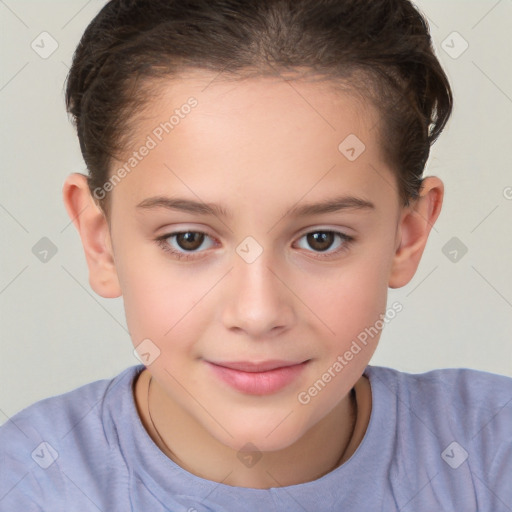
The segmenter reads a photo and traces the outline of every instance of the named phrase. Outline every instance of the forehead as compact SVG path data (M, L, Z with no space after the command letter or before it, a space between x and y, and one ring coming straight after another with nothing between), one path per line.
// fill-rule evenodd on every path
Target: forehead
M276 202L293 204L306 195L312 200L336 188L338 192L357 192L361 197L380 196L395 201L397 196L393 175L384 163L377 130L378 113L361 95L337 89L329 82L284 79L272 77L261 77L242 80L222 80L210 73L196 71L176 80L159 83L143 114L131 124L135 142L123 161L116 161L114 165L126 167L131 154L149 146L142 158L138 158L123 183L114 190L114 196L128 189L132 204L148 197L176 191L184 192L192 199L223 201L229 206L229 198L243 196L250 201L264 196Z
M197 103L192 112L193 121L174 126L173 133L182 132L191 124L197 129L221 128L223 133L234 132L242 126L245 130L238 135L242 136L248 132L258 136L257 143L273 141L277 132L284 129L287 136L311 138L307 148L313 148L313 143L318 141L314 135L323 132L337 132L337 138L349 130L356 132L370 143L379 117L372 103L358 90L342 83L323 81L319 78L299 79L281 77L260 77L241 79L222 77L202 70L191 70L177 79L155 82L158 93L147 99L145 122L130 127L144 136L157 120L166 120L175 111L182 110L192 96Z

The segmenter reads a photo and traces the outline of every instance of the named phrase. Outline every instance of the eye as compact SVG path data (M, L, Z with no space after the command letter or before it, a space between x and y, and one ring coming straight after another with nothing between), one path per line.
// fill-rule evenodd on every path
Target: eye
M180 259L189 259L194 256L195 252L190 251L197 251L201 246L206 238L210 238L206 233L191 231L183 231L181 232L176 232L164 235L156 239L157 244L166 252L170 253ZM172 244L168 243L170 239L175 239L175 242L178 247L178 249L173 248Z
M171 254L179 259L189 260L195 258L197 252L204 252L199 250L206 239L212 239L209 235L203 232L189 231L181 231L162 235L155 240L160 247L166 252ZM320 259L333 257L347 250L354 237L344 234L345 233L329 230L319 230L304 234L299 240L306 239L308 245L314 249ZM337 237L339 241L337 248L333 251L326 252L332 246ZM174 240L174 245L171 241Z
M337 255L347 250L354 238L344 233L330 230L320 230L307 233L298 240L306 239L308 245L314 249L314 252L320 251L319 258L329 258ZM337 236L340 241L334 251L326 252L333 244L333 243Z

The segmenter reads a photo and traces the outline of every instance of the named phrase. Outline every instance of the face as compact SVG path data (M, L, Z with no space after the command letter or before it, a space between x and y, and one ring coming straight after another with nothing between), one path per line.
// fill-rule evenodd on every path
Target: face
M323 418L344 398L363 372L376 347L379 335L353 345L363 331L379 322L386 311L388 281L397 242L397 226L400 210L394 175L384 162L377 139L376 112L352 96L332 89L327 84L261 78L235 82L212 82L214 75L198 74L167 85L136 124L137 162L111 192L111 240L129 328L134 346L144 347L150 371L171 402L222 443L237 450L250 441L262 451L287 447ZM253 375L220 368L210 363L265 362L272 360L304 365ZM305 207L338 200L338 209ZM113 173L127 162L117 161ZM164 125L174 113L173 125Z

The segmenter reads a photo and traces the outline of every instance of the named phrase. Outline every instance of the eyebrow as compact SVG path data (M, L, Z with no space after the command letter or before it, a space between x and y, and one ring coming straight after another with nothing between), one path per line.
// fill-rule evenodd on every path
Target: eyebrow
M208 215L227 218L233 218L233 214L220 205L211 203L198 202L183 198L175 198L160 196L156 196L145 199L138 204L137 208L146 210L162 208L196 214ZM365 211L375 210L375 205L371 202L361 198L346 195L327 199L317 203L311 203L294 206L284 215L298 217L330 213L347 210L367 210Z

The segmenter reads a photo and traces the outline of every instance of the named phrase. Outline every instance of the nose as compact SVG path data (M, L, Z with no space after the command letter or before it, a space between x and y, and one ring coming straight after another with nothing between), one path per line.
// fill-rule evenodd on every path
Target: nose
M242 331L246 336L256 339L262 339L274 336L291 327L295 319L293 304L293 294L290 290L291 286L286 282L286 278L281 275L269 251L265 251L254 261L248 262L236 254L233 260L233 268L227 277L228 283L222 315L224 324L227 329Z

